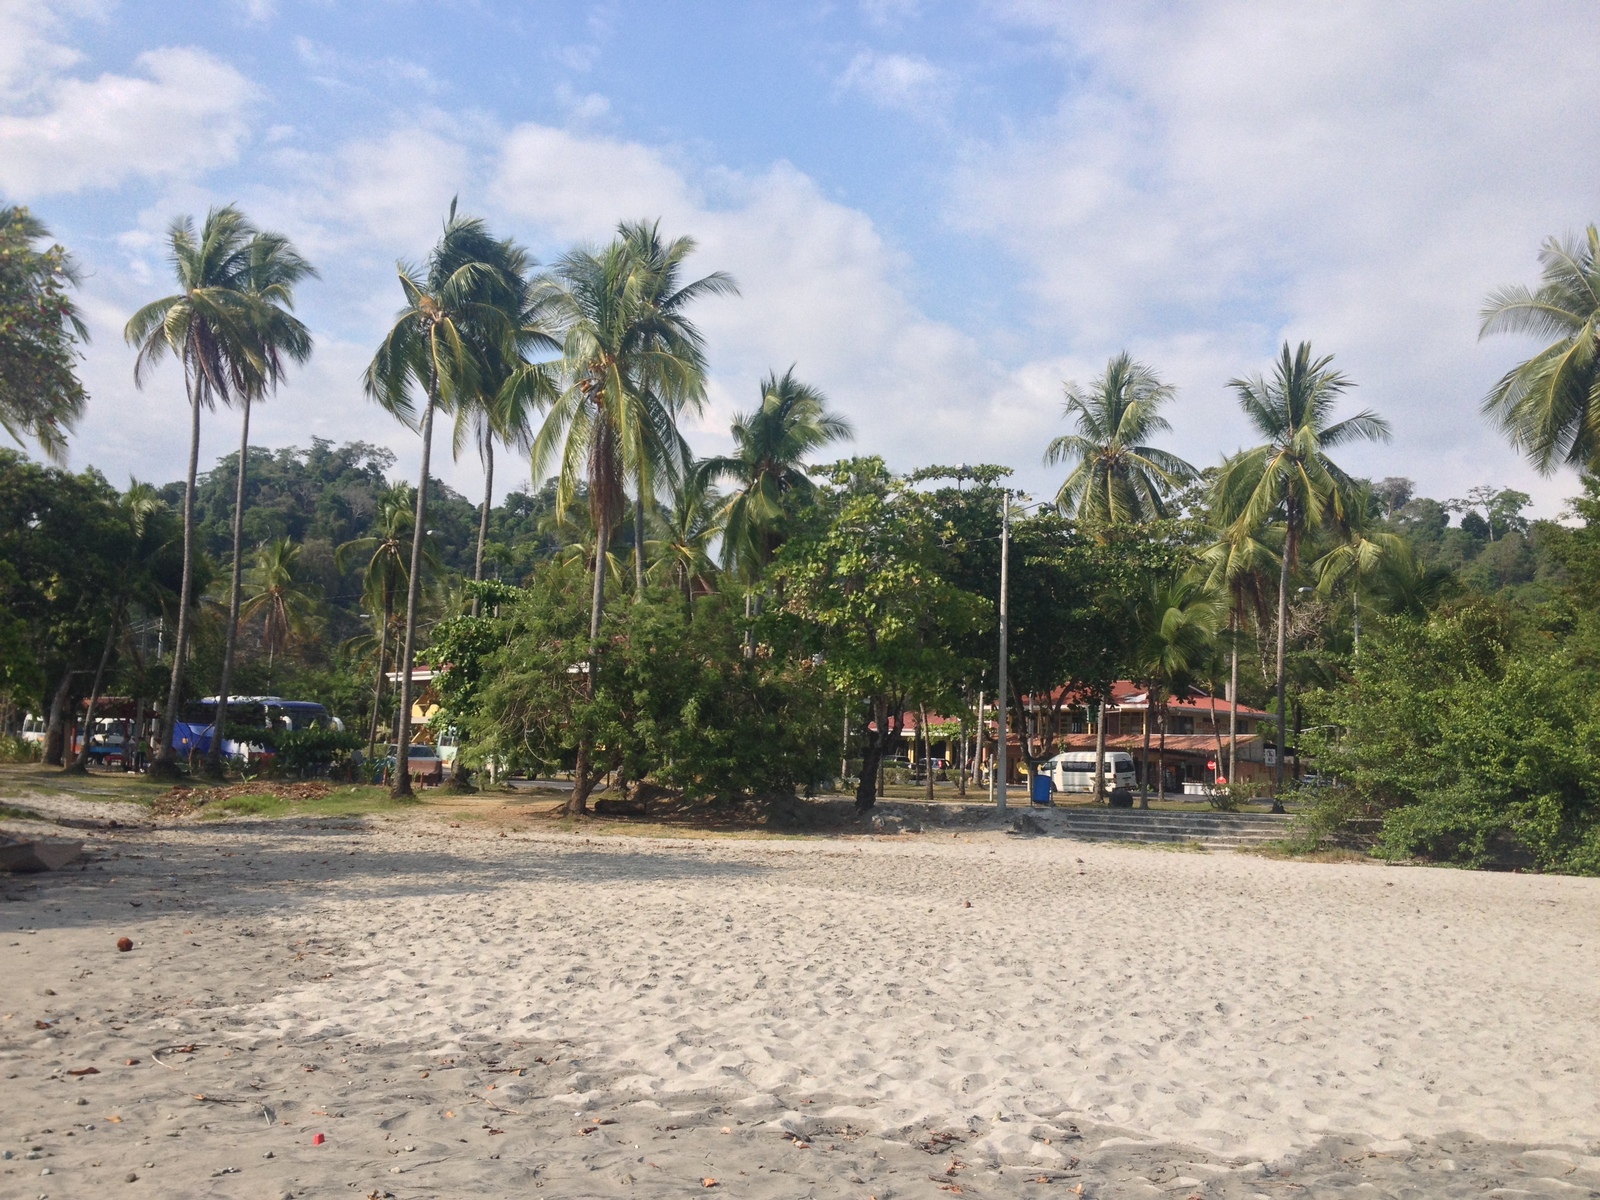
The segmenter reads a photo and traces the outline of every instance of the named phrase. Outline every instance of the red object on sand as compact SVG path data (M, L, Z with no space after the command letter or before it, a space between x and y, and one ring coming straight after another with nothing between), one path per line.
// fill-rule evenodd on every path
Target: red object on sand
M325 1141L325 1135L321 1133L317 1133L313 1136L312 1143L314 1145L322 1145Z

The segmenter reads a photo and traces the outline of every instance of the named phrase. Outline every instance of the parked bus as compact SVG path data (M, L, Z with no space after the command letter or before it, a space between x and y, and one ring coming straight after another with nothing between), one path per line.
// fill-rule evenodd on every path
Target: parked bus
M1060 792L1092 792L1094 788L1095 753L1091 751L1070 751L1059 754L1042 765L1053 781L1055 789ZM1124 751L1106 750L1104 758L1104 790L1108 793L1116 787L1131 788L1135 786L1135 768L1132 756Z
M324 705L315 702L287 700L274 696L230 697L223 751L226 757L241 757L248 760L265 752L261 744L235 740L237 735L248 730L269 728L275 731L298 731L315 728L344 729L341 721L330 716ZM209 697L188 704L173 727L172 746L180 755L208 753L214 729L218 697Z

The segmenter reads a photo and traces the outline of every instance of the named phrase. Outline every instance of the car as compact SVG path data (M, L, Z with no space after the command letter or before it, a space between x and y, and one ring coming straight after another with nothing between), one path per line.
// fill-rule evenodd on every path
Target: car
M421 743L411 743L408 749L408 769L413 782L436 785L442 782L444 764L435 746ZM390 775L397 769L398 746L392 742L388 747L387 766Z

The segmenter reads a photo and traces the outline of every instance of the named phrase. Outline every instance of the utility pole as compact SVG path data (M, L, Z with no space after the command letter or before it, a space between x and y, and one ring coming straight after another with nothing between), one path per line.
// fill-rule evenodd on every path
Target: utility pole
M999 615L999 651L998 658L996 784L995 793L997 810L1004 812L1007 807L1007 746L1006 741L1007 681L1009 506L1010 492L1003 491Z

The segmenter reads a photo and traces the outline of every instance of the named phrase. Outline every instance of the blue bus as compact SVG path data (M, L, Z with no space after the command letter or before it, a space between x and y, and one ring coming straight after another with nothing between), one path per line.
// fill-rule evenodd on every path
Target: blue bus
M269 728L280 731L298 731L315 728L343 729L342 722L330 716L325 706L317 702L286 700L275 696L230 697L223 749L224 756L248 759L264 754L262 745L234 740L236 732L251 729ZM208 753L215 727L218 698L214 696L192 702L186 706L173 726L172 747L181 755Z

